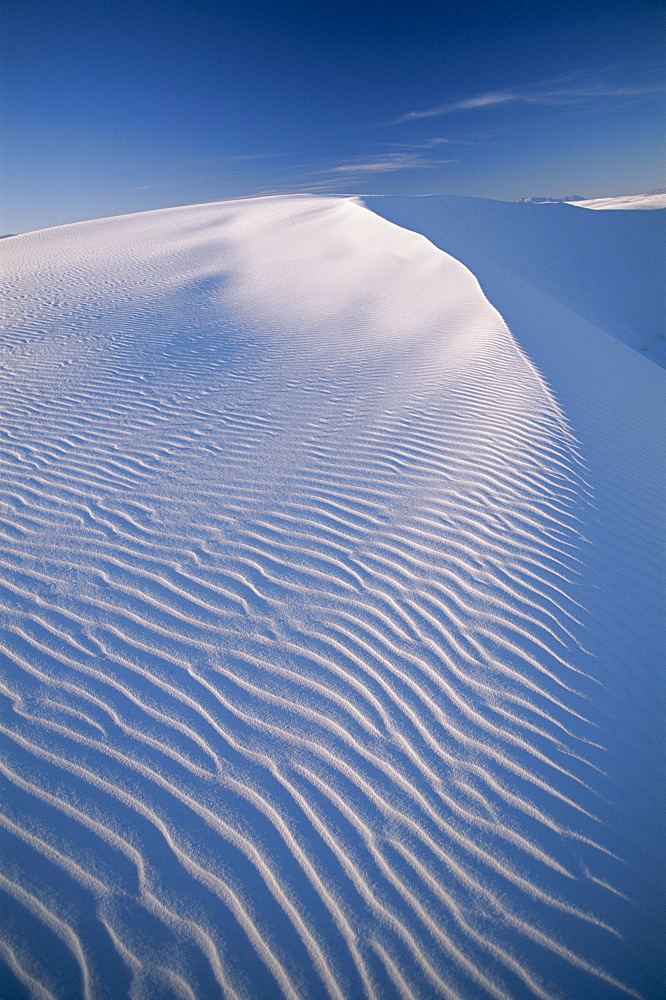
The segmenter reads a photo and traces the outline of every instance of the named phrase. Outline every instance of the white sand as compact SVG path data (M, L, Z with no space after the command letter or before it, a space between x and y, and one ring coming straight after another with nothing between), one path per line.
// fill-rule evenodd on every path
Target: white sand
M666 193L661 194L643 195L621 196L593 199L589 199L568 203L579 207L598 210L604 210L608 209L615 210L634 209L649 210L666 208Z
M502 314L515 334L513 320L505 314L510 305L504 293L514 280L546 296L555 307L560 306L633 348L642 356L666 368L666 283L664 279L664 247L666 239L666 218L663 212L578 212L568 204L523 204L453 196L427 196L418 198L382 197L365 199L368 206L386 218L426 235L439 247L462 261L479 278L485 293Z
M649 998L658 996L658 541L662 460L653 433L663 399L663 371L532 281L489 260L486 275L511 315L512 333L468 269L423 237L386 221L351 199L295 197L219 203L74 225L4 240L6 316L3 332L0 520L2 839L0 993L39 998L325 998ZM474 251L474 211L468 210L469 247Z

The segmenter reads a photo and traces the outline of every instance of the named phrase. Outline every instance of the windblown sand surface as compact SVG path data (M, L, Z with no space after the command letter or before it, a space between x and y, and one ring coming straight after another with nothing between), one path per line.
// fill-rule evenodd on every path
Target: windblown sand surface
M2 778L1 993L12 998L308 1000L659 997L660 512L663 458L655 433L663 408L663 370L617 338L631 308L604 327L605 305L567 292L566 271L493 256L473 207L454 235L482 282L441 248L456 228L425 199L374 205L390 222L350 198L276 197L167 210L63 227L4 240L7 306L2 338L3 421L0 444ZM602 213L579 212L574 217L593 226Z

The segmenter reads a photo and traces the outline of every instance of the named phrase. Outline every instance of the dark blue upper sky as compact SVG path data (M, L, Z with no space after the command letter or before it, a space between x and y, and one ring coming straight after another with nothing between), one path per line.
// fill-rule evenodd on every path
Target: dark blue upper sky
M504 199L535 195L604 195L644 192L664 184L664 15L662 3L607 0L466 3L461 0L216 0L4 0L0 5L2 44L2 232L19 232L82 219L272 191L319 191L347 193L452 193Z

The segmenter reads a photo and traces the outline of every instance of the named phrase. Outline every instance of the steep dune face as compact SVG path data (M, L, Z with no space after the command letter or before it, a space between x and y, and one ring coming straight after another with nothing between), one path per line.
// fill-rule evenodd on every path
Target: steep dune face
M9 996L50 997L507 998L656 996L653 950L647 934L652 803L632 795L636 774L655 737L648 672L651 619L644 615L616 656L617 607L599 602L599 582L609 571L652 572L619 518L598 530L599 486L590 475L589 439L577 434L551 376L549 386L466 267L423 238L380 218L353 200L299 197L220 203L69 226L8 240L8 314L1 367L5 414L1 454L2 731L2 982ZM622 734L616 684L628 654L635 675Z
M571 204L521 204L452 196L425 197L380 197L363 199L367 205L384 218L419 232L465 264L480 280L485 293L514 329L503 308L511 305L507 295L508 286L518 281L527 287L527 294L537 291L550 299L555 309L564 308L588 323L592 324L659 365L666 368L666 339L663 320L666 309L666 288L663 247L666 234L666 213L662 211L583 211Z

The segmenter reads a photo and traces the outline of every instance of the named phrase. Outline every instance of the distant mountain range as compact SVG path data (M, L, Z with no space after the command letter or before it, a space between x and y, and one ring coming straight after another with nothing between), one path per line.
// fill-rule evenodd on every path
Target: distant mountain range
M524 197L516 200L520 203L531 203L535 204L550 203L567 203L584 201L589 200L584 196L574 195L560 198L549 197L545 196ZM666 188L657 188L647 193L647 196L661 195L666 193Z
M517 200L520 203L533 203L537 204L546 203L565 203L585 200L584 196L574 195L561 198L545 197L533 196L535 197L524 197Z

